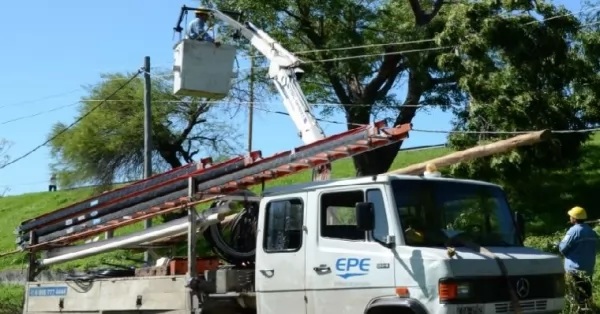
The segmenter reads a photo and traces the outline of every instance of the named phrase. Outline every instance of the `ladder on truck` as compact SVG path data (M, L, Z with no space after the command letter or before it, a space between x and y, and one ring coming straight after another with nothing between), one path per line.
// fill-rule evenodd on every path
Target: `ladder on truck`
M118 249L124 249L142 246L187 234L196 232L213 224L221 223L232 210L228 208L211 208L197 213L193 206L225 198L232 199L228 194L245 190L250 187L338 160L356 155L406 139L411 128L409 124L392 127L387 127L385 121L360 127L302 146L264 158L257 151L245 157L239 157L214 165L208 165L208 159L202 161L196 166L184 166L188 174L172 179L175 170L154 176L146 180L156 184L119 197L111 202L101 203L95 202L98 196L76 204L94 204L81 211L61 214L62 209L34 218L22 223L22 227L38 222L35 228L26 229L30 239L21 248L31 253L45 251L44 258L36 262L36 266L45 266L77 259ZM188 216L133 233L108 239L80 244L80 242L106 232L114 230L168 213L188 209ZM152 200L157 205L140 208L138 203L107 216L118 218L100 220L99 212L105 207L146 195L166 186L183 183L187 185L186 189ZM36 231L70 219L73 227L73 222L94 212L99 222L47 241L39 241ZM123 194L127 191L126 187L113 191ZM136 183L127 187L143 187L143 183ZM248 198L241 195L240 201ZM220 175L210 176L216 173Z

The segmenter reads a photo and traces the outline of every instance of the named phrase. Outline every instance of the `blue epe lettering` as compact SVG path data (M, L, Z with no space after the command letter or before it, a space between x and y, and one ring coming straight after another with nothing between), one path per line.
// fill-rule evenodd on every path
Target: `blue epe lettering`
M336 269L338 273L337 276L346 279L353 277L366 275L369 271L370 267L370 258L364 258L360 259L356 258L339 258L336 262Z

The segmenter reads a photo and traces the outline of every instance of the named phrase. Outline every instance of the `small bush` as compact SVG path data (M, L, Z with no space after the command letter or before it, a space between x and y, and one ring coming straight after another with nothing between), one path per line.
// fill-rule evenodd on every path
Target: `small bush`
M595 304L593 299L589 299L588 301L583 304L577 304L575 297L579 289L581 289L577 286L575 281L572 276L566 275L566 305L563 311L563 313L594 313L598 313L599 307ZM582 273L578 275L593 286L592 278Z

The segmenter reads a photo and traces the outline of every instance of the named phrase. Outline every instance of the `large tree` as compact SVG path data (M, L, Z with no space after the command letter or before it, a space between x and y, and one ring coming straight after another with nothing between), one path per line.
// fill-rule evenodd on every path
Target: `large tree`
M62 185L69 185L76 183L91 182L108 184L120 179L139 179L143 172L144 128L143 79L136 79L119 91L115 96L108 97L126 82L130 74L104 74L102 83L88 87L88 94L83 98L79 111L79 116L85 115L98 105L100 100L109 99L77 124L52 140L51 149L55 162L52 166L58 173ZM152 80L152 116L153 165L155 173L191 162L199 157L228 155L237 152L236 132L230 123L231 106L188 97L180 97L172 95L172 86L167 80ZM50 134L51 137L65 130L68 125L61 122L54 125Z
M467 103L486 105L501 96L506 104L514 99L521 104L531 100L529 115L561 96L556 93L545 95L543 90L566 87L577 75L590 75L589 66L579 59L577 48L568 45L573 35L580 34L574 17L558 18L545 23L537 23L534 12L544 17L565 14L565 10L550 4L529 1L457 2L405 0L334 0L328 1L306 0L226 0L221 2L221 8L241 10L249 20L258 25L290 51L312 51L300 54L306 63L302 86L310 101L316 103L338 103L321 110L325 114L341 110L345 115L349 128L369 123L374 115L387 117L393 124L411 123L417 113L430 107L455 110L462 118ZM366 175L384 172L389 168L402 142L353 158L358 174ZM548 114L534 125L529 125L517 116L502 116L503 112L496 112L498 119L511 120L511 127L576 127L581 125L570 120L574 113L562 97L553 114ZM487 80L486 71L495 68L504 78ZM573 62L572 66L552 66L553 62ZM512 84L523 87L516 92L506 88ZM544 88L532 83L533 72ZM567 119L560 115L563 109L569 111ZM493 127L501 129L509 125L497 123ZM585 136L573 143L576 147ZM527 81L526 85L519 85L521 80Z
M453 8L449 18L456 22L447 25L439 36L442 44L455 44L455 52L441 55L438 62L445 68L451 68L458 79L460 88L468 95L468 106L458 107L455 129L463 133L451 135L451 144L459 150L479 143L509 136L492 132L547 129L558 130L581 130L599 125L600 67L598 22L595 17L576 17L564 9L543 3L518 2L509 6L481 3ZM564 208L586 202L585 191L590 182L582 182L580 165L581 145L590 137L588 132L556 133L551 141L531 147L516 150L511 153L455 165L453 175L502 182L511 197L512 207L549 223L555 218L558 224L564 223ZM529 12L539 13L538 22ZM487 132L491 133L469 134L465 132Z

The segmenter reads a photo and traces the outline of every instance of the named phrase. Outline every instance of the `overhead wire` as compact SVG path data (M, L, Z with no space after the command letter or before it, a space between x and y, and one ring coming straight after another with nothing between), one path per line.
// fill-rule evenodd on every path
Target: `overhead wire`
M74 121L65 128L61 130L41 144L24 154L0 166L0 169L3 169L27 157L63 134L88 116L93 112L106 103L106 101L100 103L92 108L86 113L81 116ZM107 100L115 95L140 75L143 71L138 70L136 74L132 76L129 80L120 86L105 99Z
M23 101L15 103L0 105L0 109L10 107L28 104L42 101L54 98L56 98L71 94L72 94L81 90L81 88L77 88L79 89L72 90L67 92L45 96L41 98L30 100Z
M511 131L473 131L451 130L433 130L425 129L411 128L411 132L431 133L452 134L507 134L512 135L525 134L529 133L543 131L541 130L533 130ZM600 128L587 128L589 129L565 130L551 130L551 132L556 134L579 133L592 133L600 131ZM331 124L357 126L355 127L365 126L366 124L339 121L331 120L320 118L315 118L317 121ZM265 112L275 114L289 116L289 113L281 111L256 107L253 109Z
M35 117L53 112L70 107L74 106L80 103L80 101L79 101L65 105L60 106L28 115L18 117L7 120L0 122L0 125L4 125L15 122Z

